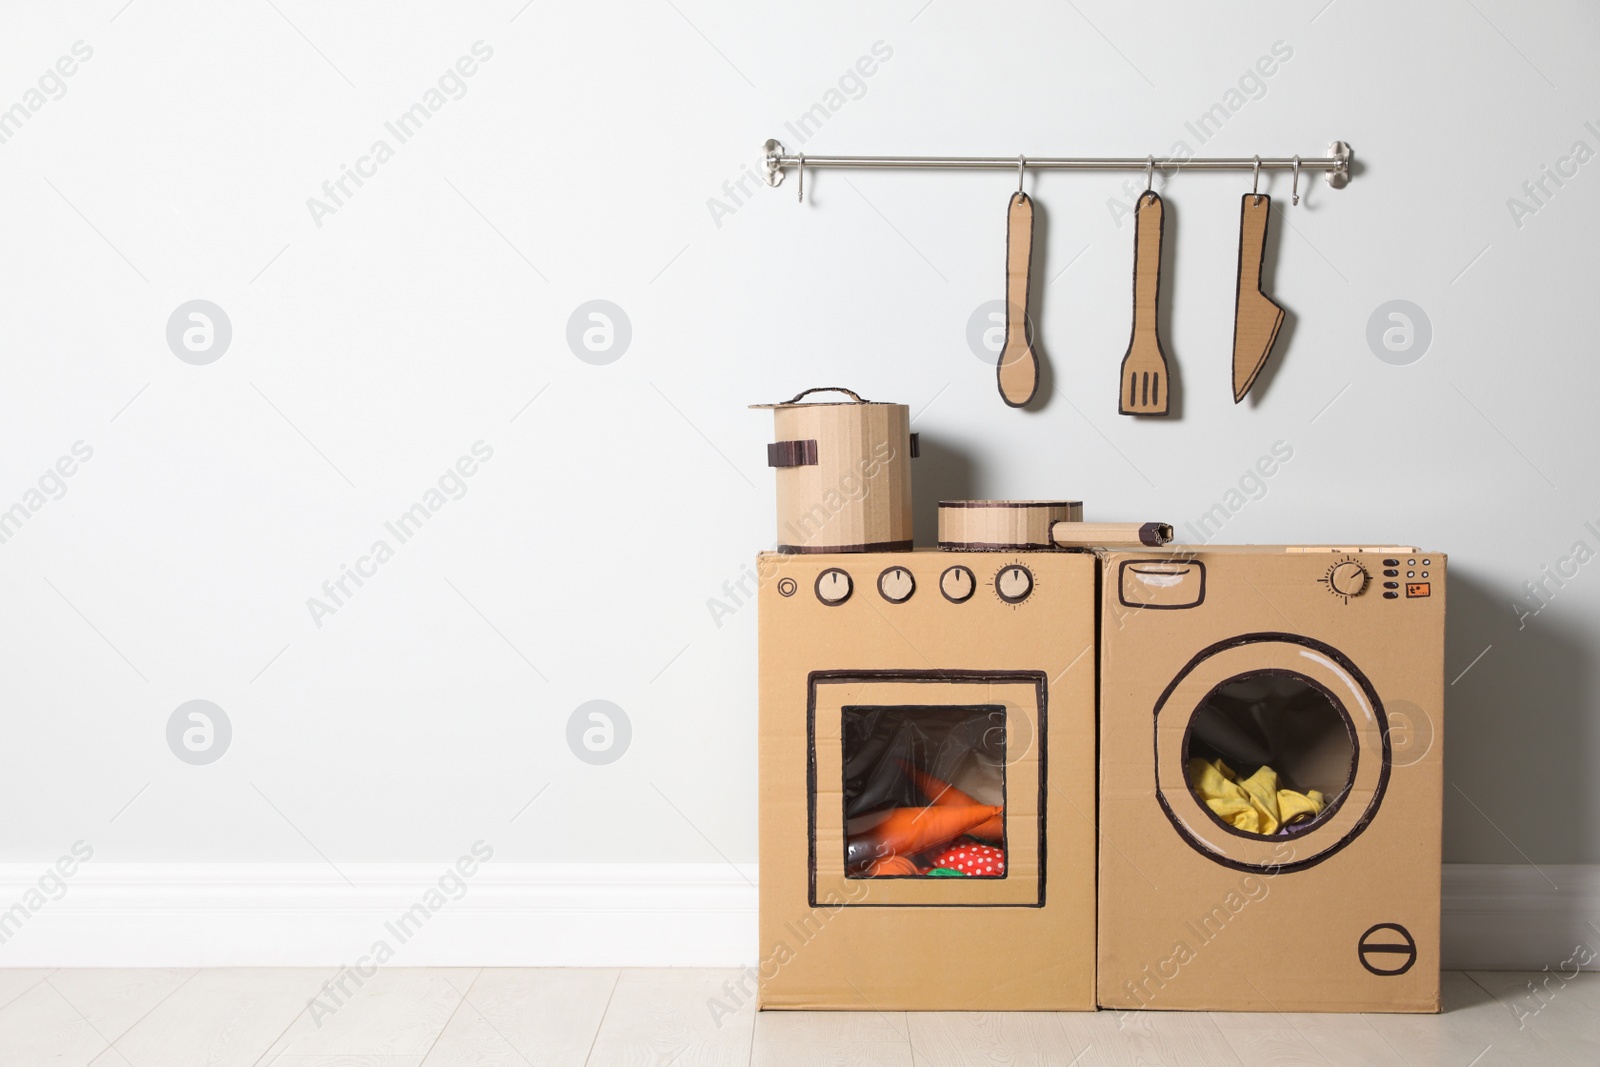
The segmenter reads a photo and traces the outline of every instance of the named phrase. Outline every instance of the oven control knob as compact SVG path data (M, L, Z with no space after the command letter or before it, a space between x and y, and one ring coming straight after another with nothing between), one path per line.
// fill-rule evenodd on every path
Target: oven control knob
M818 598L824 605L835 606L843 603L850 598L853 589L852 581L847 572L838 568L828 568L819 575L815 584L815 591Z
M910 599L915 590L915 581L910 571L903 567L886 568L880 575L877 583L879 592L886 601L897 604L902 603Z
M1019 564L1013 564L1003 568L997 573L994 584L995 591L1003 601L1010 604L1019 604L1030 595L1033 589L1033 577L1028 568Z
M1344 561L1334 566L1327 579L1330 590L1336 594L1347 598L1359 595L1365 590L1369 580L1369 574L1360 563L1353 561Z
M953 603L959 604L964 603L971 598L977 586L973 572L967 566L957 565L945 570L940 579L940 589L945 598Z

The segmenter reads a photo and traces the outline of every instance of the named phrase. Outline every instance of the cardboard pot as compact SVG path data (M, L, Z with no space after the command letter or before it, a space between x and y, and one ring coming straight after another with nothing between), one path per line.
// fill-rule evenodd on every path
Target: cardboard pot
M1056 547L1050 534L1055 522L1082 522L1083 508L1081 501L1003 500L953 500L939 502L938 519L938 545L944 550L995 551L1041 550Z
M784 553L863 552L905 551L912 546L912 492L909 462L917 453L916 435L909 432L909 409L906 405L866 401L850 390L829 387L806 390L787 402L752 406L774 411L776 440L768 446L768 461L777 477L777 550ZM809 395L817 392L842 393L851 398L843 401L800 402Z

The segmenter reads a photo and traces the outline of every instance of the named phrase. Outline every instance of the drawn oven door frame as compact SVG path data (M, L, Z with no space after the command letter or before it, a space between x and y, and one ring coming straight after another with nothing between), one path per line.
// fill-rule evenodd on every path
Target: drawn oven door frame
M808 675L807 728L808 889L810 906L883 907L1041 907L1045 904L1048 772L1047 763L1048 676L1042 671L908 670L857 671L814 671ZM998 706L1005 712L1006 876L1002 878L863 878L846 876L843 793L843 720L847 708L912 706L968 709Z

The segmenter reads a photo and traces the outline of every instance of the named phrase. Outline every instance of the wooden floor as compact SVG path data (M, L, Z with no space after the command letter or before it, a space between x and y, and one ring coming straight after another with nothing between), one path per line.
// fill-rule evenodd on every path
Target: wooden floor
M868 1064L872 1065L1263 1064L1600 1064L1600 974L1586 973L1562 985L1552 976L1510 972L1447 973L1444 978L1446 1014L1434 1016L1152 1013L1020 1014L988 1013L757 1013L736 987L739 972L718 970L438 969L382 968L359 984L347 974L343 990L325 988L334 970L0 970L0 1064L10 1067L39 1064L150 1067L275 1065L281 1067L448 1067L463 1065Z

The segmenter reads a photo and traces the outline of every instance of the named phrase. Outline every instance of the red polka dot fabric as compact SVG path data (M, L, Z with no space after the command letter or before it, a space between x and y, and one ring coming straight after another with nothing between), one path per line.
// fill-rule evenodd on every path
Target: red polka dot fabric
M942 851L934 861L934 866L957 870L971 877L1003 877L1005 872L1005 854L1002 849L980 844L964 844Z

